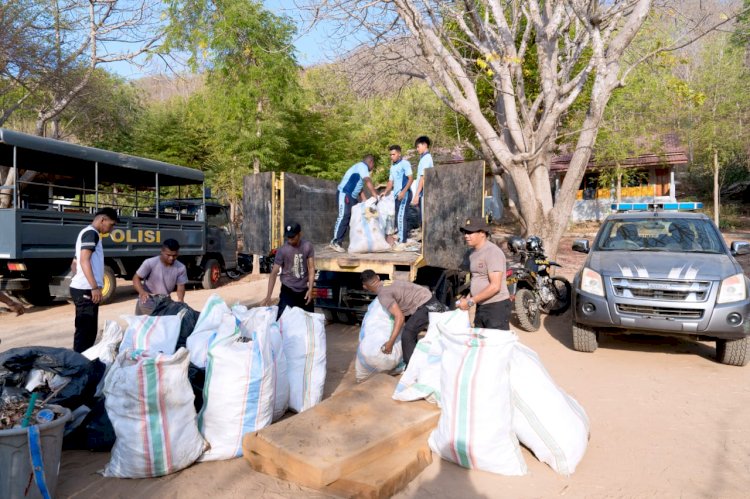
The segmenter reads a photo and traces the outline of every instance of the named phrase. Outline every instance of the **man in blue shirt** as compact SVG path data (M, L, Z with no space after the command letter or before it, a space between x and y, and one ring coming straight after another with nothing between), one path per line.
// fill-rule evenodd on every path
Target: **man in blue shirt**
M406 223L406 212L412 197L410 189L413 181L413 173L410 162L402 157L401 152L401 146L392 144L389 148L390 157L392 162L390 169L390 174L386 189L383 195L385 197L393 190L395 194L395 204L396 222L398 230L398 240L401 244L406 242L409 228Z
M374 168L374 155L367 155L363 157L362 161L352 166L348 169L338 187L338 216L334 230L334 237L328 246L334 250L342 253L346 251L341 245L349 227L352 206L357 203L359 198L363 201L367 199L364 194L362 186L366 186L370 196L377 197L377 194L370 177L370 173Z
M417 176L415 180L416 188L414 192L414 197L411 202L411 205L417 207L419 224L421 227L422 221L422 211L423 207L422 200L424 185L424 180L425 170L434 166L432 157L429 151L431 142L428 136L421 136L416 139L415 144L417 151L420 155L417 171Z

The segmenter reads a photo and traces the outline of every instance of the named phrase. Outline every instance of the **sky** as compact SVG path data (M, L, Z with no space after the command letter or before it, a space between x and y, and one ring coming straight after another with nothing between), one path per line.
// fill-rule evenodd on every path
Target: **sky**
M332 39L333 25L325 22L317 24L311 27L309 21L304 18L304 12L295 6L296 0L264 0L265 6L274 13L288 17L297 25L298 33L294 41L297 60L301 66L306 67L332 61L347 51L352 49L354 45L353 41L348 42L348 47ZM127 79L136 79L146 76L165 72L162 64L156 61L143 68L124 62L112 63L104 67Z

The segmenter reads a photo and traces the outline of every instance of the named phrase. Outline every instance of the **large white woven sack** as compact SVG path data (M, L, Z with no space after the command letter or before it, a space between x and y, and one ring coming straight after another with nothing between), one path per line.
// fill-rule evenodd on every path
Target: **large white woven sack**
M325 320L323 314L311 313L307 312L297 307L287 307L280 318L279 322L287 364L290 390L289 403L289 408L299 413L318 404L322 399L326 375L326 347Z
M355 204L351 209L349 242L348 252L353 253L368 253L389 251L391 248L385 239L385 235L381 226L378 210L375 198L371 198L363 202Z
M157 316L146 316L122 315L121 318L126 321L128 325L119 348L120 353L129 350L143 350L155 354L160 352L169 355L175 354L176 343L179 337L182 317L177 315Z
M396 193L391 193L379 201L377 206L380 224L384 234L387 235L394 234L396 231L395 194Z
M441 404L440 388L440 377L443 348L440 339L439 323L450 329L462 330L471 327L468 311L457 309L449 312L430 312L428 329L424 337L417 344L406 369L399 381L392 397L393 399L401 401L412 401L425 399L432 403Z
M249 309L241 305L234 305L231 312L240 320L240 328L242 336L251 337L255 333L257 341L266 342L270 344L275 374L274 403L273 421L279 420L286 412L288 407L290 390L286 357L283 350L283 343L278 322L275 320L279 309L275 306L265 307L257 307Z
M363 319L360 330L359 341L355 362L356 381L361 382L379 372L385 372L393 370L403 361L402 349L400 338L395 343L390 354L386 354L381 351L382 345L387 342L391 334L394 321L390 313L381 305L380 301L376 298L371 302Z
M100 341L82 353L86 357L90 360L98 359L109 367L114 361L118 353L120 343L122 342L124 336L124 332L117 321L107 320L105 323Z
M537 354L529 348L519 343L514 348L510 363L510 379L513 407L513 429L521 442L531 450L539 460L546 463L557 472L566 476L572 474L585 453L589 437L589 420L584 410L579 403L556 385L542 364Z
M188 336L186 345L190 353L190 360L193 364L202 369L206 367L208 347L214 341L240 333L239 322L221 297L216 294L212 294L202 309L192 333Z
M429 446L443 458L456 463L465 468L476 469L512 476L524 475L527 470L518 441L512 429L512 413L509 368L510 357L517 338L515 334L509 331L463 328L449 328L439 325L443 350L441 368L441 397L442 407L437 429L432 432L429 438Z
M200 434L197 426L193 392L187 376L189 361L187 349L181 348L172 355L127 350L119 354L105 378L105 406L117 437L111 455L110 462L106 465L103 473L105 477L137 478L158 477L181 470L196 461L206 448L206 443Z
M233 336L213 342L209 348L203 395L204 403L198 418L198 428L211 447L198 459L203 461L229 459L242 456L242 439L245 434L259 430L272 423L275 375L270 343L252 340L246 341L242 336Z

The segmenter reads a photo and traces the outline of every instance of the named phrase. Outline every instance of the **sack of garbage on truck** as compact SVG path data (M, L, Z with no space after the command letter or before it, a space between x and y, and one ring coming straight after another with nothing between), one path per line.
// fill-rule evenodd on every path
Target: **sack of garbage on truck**
M172 355L144 351L126 350L120 353L106 376L104 392L106 409L117 436L109 462L102 473L107 477L140 478L163 476L183 469L195 462L208 446L198 430L196 413L193 403L194 396L187 376L189 360L188 351L182 348Z
M307 312L297 307L287 307L280 318L279 323L287 365L290 389L289 408L298 413L317 405L322 399L326 376L326 347L325 320L322 314Z
M390 354L383 353L381 347L389 340L393 328L394 320L390 313L382 305L376 297L369 305L361 325L358 346L355 361L356 382L362 382L378 372L390 372L403 362L402 348L399 336Z
M438 324L443 351L441 365L441 413L437 428L431 434L428 441L431 449L445 459L466 468L477 469L510 476L524 475L527 471L518 440L513 432L509 364L517 336L509 331L446 327Z
M380 224L380 218L376 198L371 198L363 202L355 204L351 209L349 243L348 252L353 253L363 253L384 252L388 251L392 248L385 239L385 234Z
M381 228L386 236L391 235L396 233L395 193L392 193L384 197L378 202L378 211Z
M413 401L423 399L441 406L440 384L441 364L443 350L439 325L446 328L463 330L471 326L468 312L457 309L449 312L430 312L428 329L424 337L418 341L407 367L400 379L394 392L392 399L400 401Z

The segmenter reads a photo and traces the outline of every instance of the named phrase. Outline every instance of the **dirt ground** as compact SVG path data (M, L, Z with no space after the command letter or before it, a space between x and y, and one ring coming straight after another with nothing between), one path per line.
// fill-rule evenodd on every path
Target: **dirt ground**
M569 313L560 317L546 317L541 330L533 334L516 330L521 341L536 351L556 382L583 405L591 421L591 436L587 453L573 476L560 477L526 450L522 451L530 471L525 477L506 477L484 472L466 470L435 457L434 462L397 497L597 497L747 497L750 486L750 366L743 368L720 365L714 361L714 344L686 340L639 336L603 336L598 350L592 354L572 351ZM196 464L179 473L156 479L136 480L106 479L97 474L107 462L109 454L66 450L63 454L57 497L141 497L178 498L301 497L322 497L319 493L254 472L243 459ZM22 317L0 314L0 350L23 345L72 346L74 306L62 302L47 308L32 308ZM354 384L354 361L358 326L329 325L328 329L328 375L325 396ZM267 282L264 278L249 282L233 283L215 290L229 303L257 304L265 293ZM131 286L121 283L115 303L101 307L100 322L133 312L135 295ZM570 233L562 243L558 259L564 266L562 275L572 276L586 256L565 250L580 233ZM187 303L199 310L211 292L196 289L187 293Z

